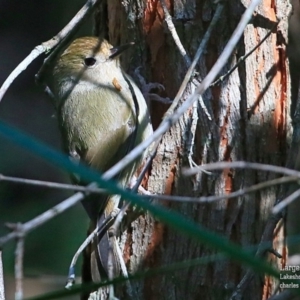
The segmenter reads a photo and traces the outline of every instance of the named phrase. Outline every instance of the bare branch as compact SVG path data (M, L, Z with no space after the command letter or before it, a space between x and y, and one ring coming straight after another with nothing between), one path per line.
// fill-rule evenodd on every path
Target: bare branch
M282 255L277 251L273 248L271 249L268 250L268 251L278 258L281 259L282 257Z
M282 218L283 217L279 214L275 215L270 215L268 219L260 242L255 256L257 257L261 257L265 252L267 250L272 248L272 244L273 234L276 227L278 223ZM231 300L239 299L247 287L248 287L254 276L254 273L250 270L248 270L240 282L231 296L230 299Z
M234 168L247 168L281 173L292 177L277 179L264 183L259 184L246 189L240 190L228 195L212 197L191 198L189 197L177 197L162 195L153 195L148 196L146 195L143 197L150 197L161 199L173 200L175 201L208 202L220 200L226 198L236 197L246 192L250 192L276 184L283 183L290 181L296 180L296 178L300 178L300 172L290 169L282 167L256 163L236 162L220 162L201 166L201 168L208 170L222 169L231 167ZM86 196L82 193L76 193L51 209L38 216L32 220L20 226L20 230L25 234L26 234L35 228L43 224L55 216L63 212L80 201ZM17 237L18 233L12 232L0 239L0 248L6 243ZM88 185L87 191L93 192L97 192L97 188L94 188L95 184ZM199 172L198 168L194 168L186 171L185 174L191 175L198 171ZM122 216L118 216L117 223L122 220ZM121 210L121 214L126 213Z
M144 195L148 198L153 198L163 200L177 201L188 202L210 202L217 201L221 200L225 198L227 199L237 197L242 195L246 193L250 193L265 188L275 185L299 180L297 177L289 176L291 177L285 177L272 180L252 186L248 188L244 189L228 194L216 196L202 197L191 197L168 195L158 195L154 194ZM70 190L79 191L98 194L103 194L107 190L99 188L86 186L87 187L68 184L58 183L54 182L44 181L13 177L7 176L0 174L0 181L5 181L36 186L41 186L49 188L53 188ZM140 174L137 181L139 185L141 180L145 174ZM202 171L207 172L208 174L212 174L203 169ZM132 190L136 190L135 186ZM151 163L148 160L147 164Z
M201 171L203 171L200 169L211 170L216 170L230 168L235 168L252 169L277 173L280 173L289 176L293 176L299 178L300 178L300 172L295 170L284 167L265 164L257 163L253 163L242 161L237 161L233 162L219 162L202 165L201 164L201 168L197 170L197 168L187 169L183 170L183 174L187 176L190 176L196 174Z
M287 206L297 199L299 198L300 194L300 189L297 190L287 197L280 202L274 207L273 208L272 213L275 214L279 213L281 211Z
M165 0L160 0L165 16L165 20L175 43L179 51L183 57L186 65L188 68L191 64L191 60L183 46L178 35L175 27L172 21L172 18L166 6Z
M113 236L117 236L117 233L119 228L126 213L126 212L130 206L130 202L128 202L123 205L123 206L116 217L116 218L113 225L110 229L110 231ZM142 180L144 177L147 171L151 165L154 158L156 154L156 150L157 148L154 149L154 150L149 156L142 170L139 175L133 188L131 189L134 191L136 191L140 185Z
M45 49L43 45L40 45L35 47L27 57L16 67L4 82L1 87L0 90L0 103L8 89L17 77L25 70L26 70L29 65L38 57L43 53L47 50Z
M122 209L118 213L116 218L115 213L116 212L112 212L105 220L101 227L96 229L97 234L99 240L108 230L109 238L109 244L108 267L108 271L109 279L113 280L114 276L114 264L115 254L118 258L118 261L120 264L123 276L128 277L127 269L116 239L116 235L119 227L129 206L130 206L130 202L123 204ZM75 266L78 256L91 241L93 237L89 236L80 247L76 253L72 261L69 271L69 276L67 286L69 288L74 284L75 280ZM153 155L149 156L132 189L134 191L136 191L141 183L142 180L150 166L155 155L156 151L154 151ZM110 299L117 299L114 295L114 286L109 284L109 295ZM126 283L129 295L133 295L133 290L129 281L126 281ZM112 227L112 222L114 222Z
M0 300L5 300L5 293L4 282L3 269L2 256L2 252L0 247Z
M119 228L126 213L126 212L130 206L130 202L127 202L121 209L117 216L113 225L111 228L112 234L115 235L116 235Z
M88 236L80 246L73 257L70 265L69 270L67 282L65 288L69 289L72 287L75 282L76 275L75 274L75 267L79 256L84 250L92 241L96 234L97 234L99 239L105 234L115 219L115 217L113 213L111 213L104 221L100 228L96 227L94 231Z
M58 34L49 40L35 47L31 52L13 71L8 77L3 84L0 89L0 103L8 89L17 77L38 57L42 54L51 50L55 47L64 39L76 31L85 19L92 11L95 5L99 0L88 0L86 3L72 19ZM39 72L40 77L41 72Z
M298 299L298 296L294 294L291 290L286 290L277 295L273 295L272 297L268 298L268 300L291 300L295 299L294 300Z
M212 32L218 21L222 13L224 7L224 3L220 2L217 7L216 11L212 20L198 48L192 63L189 68L182 83L172 104L168 110L165 115L167 116L172 115L178 104L185 90L187 85L194 73L195 68L205 49ZM199 96L203 94L199 93ZM198 92L196 90L196 92L194 94Z
M7 176L0 174L0 181L4 181L17 183L36 186L41 186L49 188L63 189L75 191L87 192L91 193L102 194L106 192L106 190L104 189L97 188L95 184L95 187L89 186L81 186L70 184L59 183L46 181L36 180Z
M255 192L275 185L282 184L290 182L299 180L298 177L288 176L290 177L284 177L278 178L261 183L252 186L248 188L244 188L229 194L225 194L216 196L198 197L177 196L171 195L157 195L155 194L145 195L145 197L149 197L154 199L163 200L175 201L182 202L209 203L222 200L225 199L229 199L238 197L246 194L249 193Z
M66 289L70 289L73 285L75 282L75 266L79 256L84 250L92 241L97 234L98 230L98 228L96 228L85 240L80 246L73 257L71 264L69 268L69 273L67 282L65 287Z
M5 244L10 241L16 238L22 233L24 236L31 231L36 228L40 226L46 222L74 205L82 200L83 200L86 195L82 193L76 193L62 202L45 212L31 220L19 226L18 231L14 231L10 233L5 236L0 238L0 249ZM92 186L93 184L89 185Z
M245 55L239 58L236 64L225 74L221 76L214 82L209 86L211 87L215 86L218 84L222 82L225 78L230 76L237 67L243 62L257 49L262 45L276 28L278 26L277 22L273 27L259 43L250 51Z
M17 242L15 253L15 300L22 300L23 298L23 268L24 248L24 235L23 237L21 232L21 236L18 237ZM17 224L16 232L17 231L18 233L18 227L23 225Z
M122 273L125 278L128 278L128 274L127 270L123 257L121 250L117 242L116 244L116 252L117 256L119 259L119 261ZM127 289L128 295L130 299L137 299L138 297L137 295L133 296L133 289L131 285L129 278L126 282Z
M114 246L115 248L116 241L114 236L110 236L112 237L109 237L108 261L107 266L108 272L108 276L109 280L113 280L115 276L114 271L114 261L116 264L114 253ZM114 286L115 285L111 284L109 286L109 299L114 300L115 300Z
M36 75L37 82L43 82L43 75L48 67L55 58L57 54L68 42L76 32L89 15L93 12L95 6L100 0L88 0L84 5L66 26L52 39L45 43L50 43L51 49L58 45L58 47L45 59L44 63ZM55 38L54 47L50 42Z

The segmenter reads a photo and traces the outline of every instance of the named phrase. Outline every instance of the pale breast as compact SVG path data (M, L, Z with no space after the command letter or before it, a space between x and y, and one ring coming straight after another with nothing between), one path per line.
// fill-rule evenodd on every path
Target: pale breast
M62 119L62 126L66 128L68 133L68 141L69 145L77 150L81 158L98 169L103 170L109 165L115 154L135 128L135 109L127 83L115 80L111 84L106 87L99 87L95 86L89 89L84 88L80 85L76 86L65 101L61 109Z

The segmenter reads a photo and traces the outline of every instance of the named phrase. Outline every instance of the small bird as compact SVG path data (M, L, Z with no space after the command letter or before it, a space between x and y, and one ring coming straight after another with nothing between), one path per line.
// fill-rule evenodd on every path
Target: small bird
M114 47L105 40L101 40L95 37L83 37L77 39L59 56L54 65L51 78L51 88L54 95L54 100L65 149L73 159L83 161L93 168L102 172L106 171L120 160L132 149L152 134L152 127L146 102L140 90L128 75L123 72L120 65L119 55L131 45L129 44L118 47ZM104 218L117 208L120 200L120 196L90 195L82 202L91 220L91 230L100 225ZM93 249L92 257L87 258L90 262L91 280L97 281L107 274L107 265L108 243L100 240ZM126 187L141 161L142 157L123 170L116 178L121 186ZM84 275L85 278L89 281L89 275ZM104 240L108 241L107 235ZM95 271L96 264L98 269ZM98 274L94 274L98 270Z

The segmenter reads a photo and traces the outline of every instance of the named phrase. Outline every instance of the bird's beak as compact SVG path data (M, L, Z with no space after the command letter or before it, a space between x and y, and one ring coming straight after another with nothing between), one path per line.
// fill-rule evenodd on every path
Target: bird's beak
M118 56L124 51L128 49L130 47L136 43L132 42L129 42L131 43L126 44L110 49L111 55L110 54L109 58L112 59Z

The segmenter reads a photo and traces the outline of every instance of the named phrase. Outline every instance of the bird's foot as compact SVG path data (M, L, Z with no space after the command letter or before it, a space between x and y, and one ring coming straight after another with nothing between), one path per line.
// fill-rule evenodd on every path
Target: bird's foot
M139 186L138 191L140 194L145 195L151 195L151 193L143 187L141 186Z
M140 73L141 66L135 69L135 75L139 82L142 93L145 99L148 104L152 101L157 101L166 104L171 104L172 100L169 98L160 96L159 93L164 92L165 88L162 84L154 82L146 83L145 79L144 78Z
M137 177L135 176L133 176L128 185L128 188L132 190L135 186L137 182ZM145 188L140 185L138 188L138 192L143 195L150 195L151 193L145 189Z
M114 208L110 214L111 218L115 218L118 214L120 211L120 209L118 208Z

